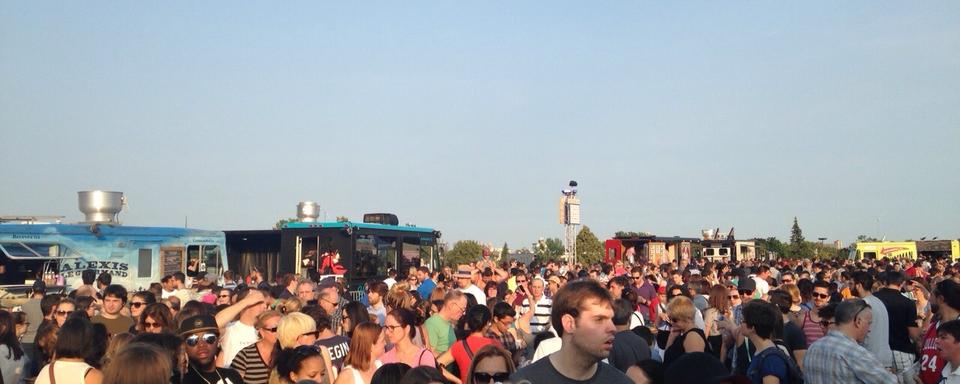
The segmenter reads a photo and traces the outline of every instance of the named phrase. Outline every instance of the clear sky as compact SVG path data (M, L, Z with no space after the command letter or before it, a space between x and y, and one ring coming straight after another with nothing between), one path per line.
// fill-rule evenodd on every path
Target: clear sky
M197 1L131 2L1 1L0 20L0 214L58 214L79 221L75 191L90 189L124 190L131 204L122 217L126 224L181 226L215 229L267 229L279 218L293 216L298 200L318 200L330 220L342 214L358 221L365 212L394 212L404 221L440 229L449 243L464 238L521 248L541 237L562 237L556 203L568 179L579 181L583 220L602 240L617 230L646 231L665 236L697 236L701 228L736 227L738 237L787 236L795 215L809 240L820 236L849 242L861 233L891 239L960 236L960 1L690 2L231 2Z

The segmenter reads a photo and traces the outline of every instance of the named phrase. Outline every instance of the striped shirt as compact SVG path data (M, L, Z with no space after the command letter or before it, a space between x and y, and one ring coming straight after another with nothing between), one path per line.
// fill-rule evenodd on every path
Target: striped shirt
M809 347L804 358L803 364L804 382L810 384L858 383L873 384L894 384L898 382L895 375L887 371L874 355L844 333L835 330L830 332Z
M247 384L267 384L270 373L270 369L267 364L263 360L258 350L256 342L240 350L231 363L231 368L236 370Z
M530 321L530 327L531 333L536 334L544 332L548 330L550 325L550 317L552 306L552 300L543 295L535 304L534 314ZM528 298L523 300L519 313L521 316L527 313L530 309L530 298Z

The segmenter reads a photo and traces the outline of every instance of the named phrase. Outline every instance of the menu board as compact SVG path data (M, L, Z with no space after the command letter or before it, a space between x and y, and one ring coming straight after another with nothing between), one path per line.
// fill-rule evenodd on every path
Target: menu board
M175 272L182 271L185 248L161 248L160 252L161 258L161 275L166 276Z

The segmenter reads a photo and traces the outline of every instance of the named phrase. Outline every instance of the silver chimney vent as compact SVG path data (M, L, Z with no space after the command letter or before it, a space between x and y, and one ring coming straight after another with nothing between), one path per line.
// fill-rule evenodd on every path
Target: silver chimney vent
M303 222L316 222L319 216L319 212L320 208L318 203L310 201L303 201L298 203L297 208L297 215L298 221Z
M80 211L84 213L86 223L100 223L119 224L118 215L122 209L125 203L125 198L122 192L105 191L95 190L93 191L82 191L78 192L78 201Z

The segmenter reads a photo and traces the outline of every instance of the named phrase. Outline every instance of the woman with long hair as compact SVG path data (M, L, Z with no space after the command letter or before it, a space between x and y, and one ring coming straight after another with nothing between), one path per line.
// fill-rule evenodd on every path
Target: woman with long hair
M76 308L76 304L74 300L67 298L62 298L58 303L54 311L54 316L53 316L57 326L60 327L66 322L67 318L75 312Z
M165 351L159 347L144 343L131 343L119 350L104 369L102 384L169 384L173 368L171 360Z
M367 321L357 325L354 329L350 344L350 350L345 361L345 366L336 379L335 384L370 384L374 373L382 365L378 359L384 352L385 345L384 334L381 327L376 323Z
M351 301L344 307L342 315L342 327L344 334L351 338L353 330L360 323L371 321L370 315L366 308L361 302Z
M230 364L231 368L236 369L246 384L268 384L270 371L274 366L275 358L279 351L279 347L277 335L281 314L276 311L266 311L259 315L254 325L259 337L258 341L240 350Z
M470 307L458 322L456 334L464 336L453 343L449 349L438 357L438 362L444 367L455 362L460 370L460 382L467 382L468 372L465 368L470 366L474 352L485 346L492 344L500 345L497 341L485 336L492 322L492 315L489 309L483 305L475 305ZM444 368L444 374L453 376L451 372Z
M170 313L169 309L166 305L159 303L155 303L147 306L142 310L135 329L138 333L142 332L151 333L163 333L161 332L175 333L175 327L173 323L173 318Z
M462 384L480 384L501 383L509 380L509 376L515 372L516 368L513 362L510 352L496 345L487 345L478 350L474 356L469 367L467 378Z
M95 332L90 321L80 317L72 317L63 323L59 330L54 354L55 359L42 368L36 379L35 384L50 384L54 382L62 384L100 384L103 377L101 372L87 363L85 359L88 355L88 345L92 343Z
M105 352L100 364L105 367L109 366L111 361L121 349L130 343L134 337L134 335L130 333L125 332L111 336Z
M16 325L13 315L9 312L0 309L0 375L3 383L19 383L26 373L25 368L27 359L21 344L18 339L16 331Z
M711 350L714 356L723 360L722 356L726 356L726 347L723 342L723 329L717 325L718 322L733 318L732 312L732 308L727 288L720 284L711 286L709 293L708 305L703 314L706 327L704 331L707 337L707 343L711 345Z
M394 347L379 358L383 364L398 363L405 363L411 367L424 366L436 366L435 356L430 351L423 347L416 345L413 341L416 334L415 314L407 309L400 308L394 310L387 314L385 322L384 331L387 341Z

